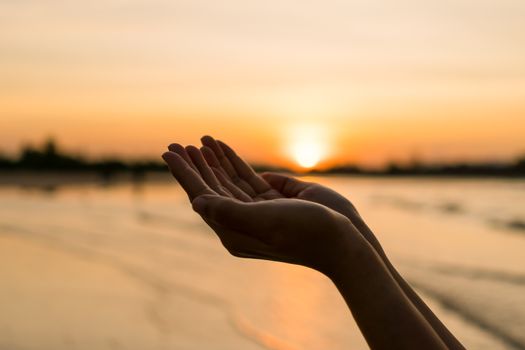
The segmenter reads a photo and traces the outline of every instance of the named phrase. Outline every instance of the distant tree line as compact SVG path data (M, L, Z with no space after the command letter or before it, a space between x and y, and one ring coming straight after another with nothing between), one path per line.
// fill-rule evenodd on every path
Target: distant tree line
M129 171L139 173L147 171L164 171L167 167L160 161L147 160L143 161L126 161L119 159L111 158L96 160L88 160L83 156L70 154L60 151L57 147L56 143L53 139L49 139L40 147L26 146L22 147L20 154L17 158L11 158L0 155L0 170L25 170L32 171L36 170L74 172L87 171L94 171L104 173L111 173Z
M41 147L26 146L22 147L19 156L14 158L0 155L0 171L50 171L71 172L94 171L108 176L120 172L131 172L138 177L147 172L160 171L166 171L166 165L161 160L126 161L115 158L111 158L96 160L88 160L84 156L65 153L59 149L53 139L49 139ZM339 174L377 176L494 176L525 177L525 156L513 162L505 164L495 163L463 163L426 165L416 162L410 165L402 165L393 163L382 169L376 170L367 169L354 165L345 165L332 167L324 170L311 170L308 174ZM284 168L261 165L254 166L257 171L291 171Z
M447 164L425 165L420 164L402 165L392 163L382 169L375 170L367 169L352 165L346 165L333 167L322 171L314 170L309 173L316 174L346 174L376 176L492 176L521 177L525 177L525 156L513 162L504 164L498 163L459 163Z

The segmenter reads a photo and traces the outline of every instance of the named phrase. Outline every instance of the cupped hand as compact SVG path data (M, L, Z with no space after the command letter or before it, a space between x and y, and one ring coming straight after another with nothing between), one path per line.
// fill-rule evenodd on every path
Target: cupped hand
M228 251L236 256L272 260L304 265L328 274L346 252L351 241L359 234L347 218L323 205L294 198L286 198L258 175L228 148L224 148L225 154L218 154L212 149L202 151L193 146L183 147L178 144L172 144L163 156L173 174L187 193L194 208L217 234ZM215 144L223 150L221 143ZM208 163L216 165L212 168Z
M231 190L240 201L259 201L280 198L290 198L299 199L320 204L329 208L347 217L359 231L376 249L380 249L379 243L372 232L361 217L353 204L347 199L335 191L318 183L302 181L289 175L268 172L258 175L249 164L242 159L233 149L223 142L216 140L210 136L204 136L201 140L203 146L201 150L207 162L212 169L220 183ZM182 148L178 145L177 149Z

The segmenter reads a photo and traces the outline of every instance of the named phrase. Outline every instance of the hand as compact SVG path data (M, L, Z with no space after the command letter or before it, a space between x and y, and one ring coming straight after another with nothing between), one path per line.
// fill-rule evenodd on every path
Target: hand
M194 208L218 235L225 247L235 256L266 259L304 265L329 274L343 255L348 253L347 249L355 238L361 237L347 218L332 210L319 204L298 199L285 198L260 177L228 148L225 149L227 157L219 153L217 157L212 149L203 148L202 152L194 146L183 147L177 144L172 144L163 156L173 174L188 194ZM221 168L209 166L208 162L216 165L221 164ZM216 147L223 147L217 142Z
M209 136L204 136L201 140L203 145L201 151L209 165L222 185L227 188L241 201L260 201L269 199L286 198L299 199L320 204L329 208L347 217L358 230L375 249L382 254L382 248L373 233L368 227L352 203L340 194L326 187L316 183L302 181L284 174L264 173L260 177L251 166L240 157L228 145ZM180 146L175 146L173 151L184 149Z

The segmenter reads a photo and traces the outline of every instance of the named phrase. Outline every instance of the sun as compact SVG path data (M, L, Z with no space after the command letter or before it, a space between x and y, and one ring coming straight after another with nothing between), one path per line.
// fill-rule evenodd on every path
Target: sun
M286 137L286 152L292 161L299 167L303 169L310 169L314 168L328 156L329 151L328 147L330 138L325 125L318 123L309 123L304 122L298 123L290 124L286 130L285 139Z
M302 167L307 169L312 168L317 165L322 158L322 147L314 142L304 141L300 141L293 145L292 146L292 154L297 164Z

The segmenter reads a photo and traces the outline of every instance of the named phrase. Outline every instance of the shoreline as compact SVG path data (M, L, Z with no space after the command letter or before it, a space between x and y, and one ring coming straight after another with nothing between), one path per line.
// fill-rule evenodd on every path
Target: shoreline
M25 170L23 171L0 171L0 187L9 186L13 186L43 188L52 188L64 186L79 185L97 185L106 186L116 184L136 184L174 181L169 171L149 171L140 173L129 171L122 171L111 173L105 173L94 171L29 171ZM467 176L461 175L412 175L371 174L307 173L289 173L297 177L353 178L372 179L405 180L467 180L487 180L524 181L525 177L507 176L485 176L481 175L475 176L471 175Z
M170 181L172 178L169 172L148 172L140 175L130 172L121 172L109 174L105 174L93 171L71 172L45 171L39 172L21 171L19 172L0 172L0 187L7 186L35 187L40 188L52 188L61 186L78 185L98 185L105 186L114 184L127 183L161 182Z

